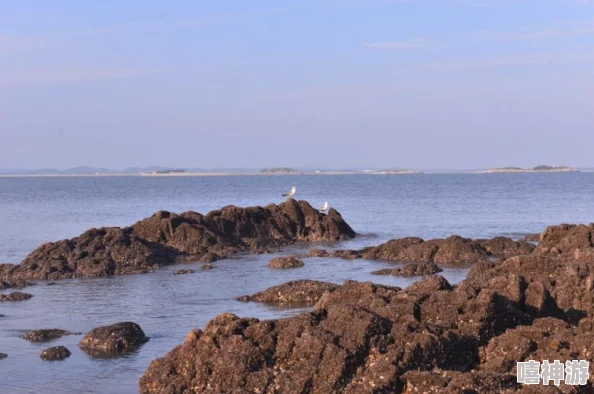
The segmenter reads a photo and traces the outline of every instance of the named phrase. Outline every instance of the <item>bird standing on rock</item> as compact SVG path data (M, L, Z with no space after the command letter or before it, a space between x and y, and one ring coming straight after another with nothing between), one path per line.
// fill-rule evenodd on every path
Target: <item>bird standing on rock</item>
M297 187L293 186L290 191L284 193L282 196L287 197L293 197L296 193L296 188Z
M324 213L329 210L329 205L327 201L325 201L321 208L319 210L320 213Z

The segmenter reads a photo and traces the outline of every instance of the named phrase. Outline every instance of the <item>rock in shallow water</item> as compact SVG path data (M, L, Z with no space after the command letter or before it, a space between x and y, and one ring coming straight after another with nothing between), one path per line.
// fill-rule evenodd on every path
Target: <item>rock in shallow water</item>
M0 351L0 360L4 359L4 358L8 357L8 355L4 353L1 353Z
M5 296L4 294L0 295L0 302L1 302L22 301L27 300L33 297L31 294L19 292L13 292Z
M79 345L84 351L92 355L105 357L116 356L134 350L140 345L148 341L149 339L138 324L131 322L122 322L115 324L96 328L87 333L81 341Z
M435 263L431 262L422 262L418 263L410 263L401 268L393 269L383 269L371 272L372 274L377 275L409 276L421 276L435 274L443 271L443 269L439 268Z
M202 270L213 270L215 268L214 265L210 264L203 264L201 267Z
M32 330L21 336L21 338L27 340L31 342L44 342L59 338L66 335L79 335L82 333L74 333L66 330L56 329L41 329L37 330Z
M70 357L71 353L66 347L62 346L55 346L57 347L52 347L44 350L40 355L40 359L47 361L58 361L63 360Z
M336 290L339 286L335 284L311 280L299 280L289 282L276 286L270 288L250 296L241 296L234 299L246 302L250 301L266 303L291 304L313 304L319 300L325 292L330 292Z
M174 271L173 274L176 275L182 275L195 273L195 271L191 269L179 269L181 270Z
M294 257L277 257L270 260L268 264L268 267L276 269L286 269L302 267L304 266L304 262Z
M38 279L49 280L79 277L101 277L125 274L150 272L162 266L172 264L182 257L209 263L239 252L263 252L300 241L334 241L353 238L356 234L336 210L330 209L328 214L322 214L305 201L288 200L280 204L263 207L240 208L228 206L204 215L194 212L178 214L162 211L129 227L91 229L75 238L42 245L32 252L20 265L0 264L0 279L7 280Z

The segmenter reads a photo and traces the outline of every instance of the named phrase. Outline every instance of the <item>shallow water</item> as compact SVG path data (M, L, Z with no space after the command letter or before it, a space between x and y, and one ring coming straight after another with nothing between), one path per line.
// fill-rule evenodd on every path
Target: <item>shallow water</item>
M40 243L76 235L92 226L130 224L160 209L176 211L193 210L203 212L226 205L262 205L272 201L281 201L280 192L294 184L298 186L298 196L320 206L327 199L361 235L354 240L334 245L300 245L286 249L284 253L302 252L310 247L340 247L357 248L382 242L390 238L413 235L429 238L458 234L478 238L504 234L517 236L542 230L546 225L564 222L589 222L594 220L590 197L594 194L594 173L572 174L521 174L374 176L267 176L176 178L109 177L101 178L0 178L0 261L17 262ZM165 268L154 273L103 279L60 280L53 287L41 282L24 290L34 295L29 301L0 304L0 334L0 351L9 354L8 358L0 361L0 393L138 393L137 381L152 359L161 356L183 341L187 332L223 312L262 318L289 316L306 309L281 309L254 303L243 303L232 300L235 296L252 293L290 280L307 278L340 283L346 279L364 280L404 287L415 279L370 275L371 271L390 264L363 260L305 259L305 267L291 270L270 270L265 265L272 255L242 256L215 263L216 270L201 271L198 264L183 265L197 270L191 275L172 275L179 266ZM33 344L18 338L26 329L57 328L85 332L97 326L120 321L136 321L151 339L136 352L119 359L93 359L81 352L76 345L82 336L67 336L45 344ZM38 356L45 347L65 344L73 354L65 362L44 362ZM452 269L442 273L453 283L462 280L468 270Z

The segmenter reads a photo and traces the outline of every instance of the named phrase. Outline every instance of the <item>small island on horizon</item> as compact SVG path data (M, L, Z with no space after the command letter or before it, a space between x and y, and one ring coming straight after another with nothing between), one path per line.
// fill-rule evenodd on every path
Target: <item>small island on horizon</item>
M511 166L499 168L489 169L476 172L478 173L524 173L547 172L579 172L578 169L566 166L539 165L532 168L523 168L515 166Z

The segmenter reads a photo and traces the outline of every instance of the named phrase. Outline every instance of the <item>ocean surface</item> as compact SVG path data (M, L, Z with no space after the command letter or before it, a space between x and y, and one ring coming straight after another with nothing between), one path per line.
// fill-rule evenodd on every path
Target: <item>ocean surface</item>
M456 234L476 238L504 235L516 238L540 231L552 224L594 222L594 173L523 173L519 174L464 174L269 176L175 177L70 177L0 178L0 262L17 263L42 243L76 236L90 227L129 225L159 210L206 212L226 205L251 206L284 201L280 194L295 184L298 198L320 207L327 200L360 235L353 240L331 245L300 245L286 249L280 254L299 253L310 247L355 248L378 244L392 238L407 236L419 236L426 239ZM162 356L181 342L191 328L202 328L208 320L224 312L265 319L289 316L307 309L284 309L253 303L235 302L233 297L258 291L290 280L313 279L342 283L346 279L375 282L404 287L415 279L373 276L370 271L394 264L361 260L305 259L305 267L291 270L270 270L265 266L271 255L237 257L215 263L216 270L201 271L198 264L184 264L189 268L197 268L196 274L175 276L171 273L180 266L168 267L151 274L124 276L106 279L82 279L58 281L54 287L41 282L24 290L35 296L26 302L0 303L0 341L0 351L10 356L0 362L0 393L138 393L137 381L152 359ZM135 352L118 359L94 359L85 354L76 346L82 336L67 336L46 344L32 344L18 337L29 329L56 328L85 332L95 327L120 321L138 322L151 340ZM64 362L44 362L38 356L44 348L63 344L71 350L72 356ZM468 269L448 269L443 273L453 284L463 279Z

